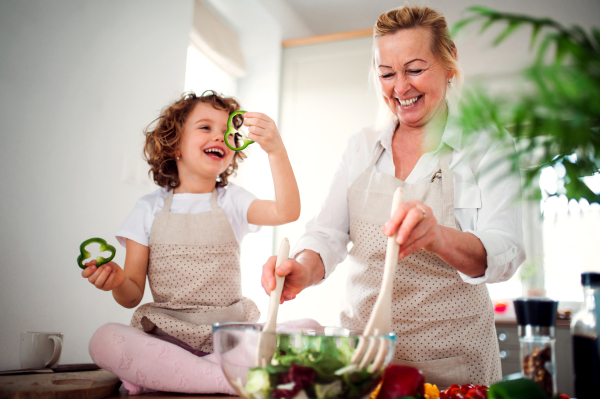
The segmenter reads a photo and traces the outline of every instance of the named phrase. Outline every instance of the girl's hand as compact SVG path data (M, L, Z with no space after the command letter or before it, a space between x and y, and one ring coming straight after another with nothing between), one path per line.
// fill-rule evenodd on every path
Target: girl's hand
M389 237L396 235L396 241L400 246L399 257L403 258L413 253L422 248L422 249L436 253L445 246L445 238L443 233L443 229L438 223L432 212L431 208L415 200L400 205L394 214L385 225L382 230L385 235Z
M106 291L110 291L124 283L125 278L125 274L119 265L112 261L105 264L97 268L96 265L97 264L96 260L93 260L84 264L88 267L82 271L82 277L87 278L89 282L95 285L99 289Z
M267 154L274 154L285 150L283 142L275 123L271 118L264 114L256 112L246 112L244 115L244 125L248 127L248 138L258 143Z

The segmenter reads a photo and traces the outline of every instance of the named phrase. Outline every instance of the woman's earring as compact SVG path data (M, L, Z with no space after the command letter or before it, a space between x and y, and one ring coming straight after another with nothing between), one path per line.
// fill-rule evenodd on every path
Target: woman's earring
M177 155L176 160L179 160L181 158L178 156Z
M452 79L448 79L448 86L451 87L452 87L453 83L452 84Z

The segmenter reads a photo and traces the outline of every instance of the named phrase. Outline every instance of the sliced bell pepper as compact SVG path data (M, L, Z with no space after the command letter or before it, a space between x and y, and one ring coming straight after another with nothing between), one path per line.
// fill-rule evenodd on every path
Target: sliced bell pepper
M519 379L504 381L491 385L488 392L488 399L544 399L548 397L537 384L531 380L523 378L519 378Z
M225 143L231 150L236 151L240 151L244 149L255 141L251 140L239 131L233 126L233 121L234 117L238 115L242 115L246 113L246 111L241 110L232 113L229 117L227 127L228 125L228 129L224 135L224 139ZM236 133L240 133L243 143L242 147L234 147L228 142L228 137L233 137Z
M100 238L91 238L84 241L80 246L80 254L77 259L77 262L80 268L85 269L84 260L91 257L91 253L85 249L88 245L92 243L96 243L100 244L100 252L108 251L112 254L107 258L99 256L96 258L98 267L111 261L114 257L116 253L116 248L108 244L104 239Z

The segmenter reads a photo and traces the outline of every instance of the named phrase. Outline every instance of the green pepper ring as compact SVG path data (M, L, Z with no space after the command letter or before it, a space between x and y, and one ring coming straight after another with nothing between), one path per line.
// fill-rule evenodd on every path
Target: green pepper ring
M108 251L112 254L107 258L99 256L96 258L98 267L111 261L115 257L116 251L115 247L107 243L104 239L100 238L91 238L84 241L80 246L80 254L77 259L77 262L80 268L84 269L87 267L83 263L84 260L91 257L91 253L85 249L88 245L92 243L96 243L100 244L100 252Z
M244 143L241 147L237 148L232 146L228 141L228 135L237 133L238 131L233 126L233 119L236 115L245 114L247 111L240 110L232 113L229 117L227 125L228 129L224 136L224 142L231 150L236 151L243 151L246 147L255 142L242 135L242 139Z

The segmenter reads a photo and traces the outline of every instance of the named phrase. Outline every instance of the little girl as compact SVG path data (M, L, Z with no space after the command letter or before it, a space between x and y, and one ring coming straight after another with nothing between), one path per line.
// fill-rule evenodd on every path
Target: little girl
M201 393L233 393L223 376L212 348L211 327L214 322L256 322L261 314L254 302L242 296L239 258L241 241L247 233L258 231L261 225L280 225L297 220L300 213L300 199L297 185L284 145L273 120L261 113L247 112L243 123L248 127L248 137L256 142L268 154L275 188L275 201L260 200L244 189L227 181L246 155L231 150L223 143L229 115L241 108L237 101L208 90L200 96L190 93L162 111L153 128L146 129L145 157L150 166L153 179L161 188L139 199L134 208L117 233L117 240L127 248L124 269L112 261L97 268L95 259L87 263L82 275L98 288L112 293L117 302L127 308L135 308L142 300L147 274L154 301L138 308L132 317L131 327L114 323L103 326L92 337L89 348L93 360L100 366L118 375L131 395L152 390ZM239 148L239 135L234 140Z

